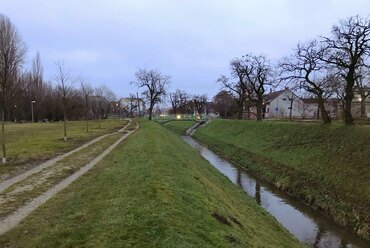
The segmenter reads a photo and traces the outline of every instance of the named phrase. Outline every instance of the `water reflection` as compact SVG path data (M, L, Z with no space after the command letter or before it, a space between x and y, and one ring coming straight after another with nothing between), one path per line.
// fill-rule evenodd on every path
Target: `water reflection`
M256 202L260 205L272 215L286 228L302 242L314 248L325 248L332 247L345 248L361 248L370 247L370 245L366 243L350 233L334 224L328 219L300 202L269 185L249 174L244 170L226 161L211 151L188 136L183 136L183 139L194 148L216 168L226 176L234 183L238 185L249 195L256 199Z

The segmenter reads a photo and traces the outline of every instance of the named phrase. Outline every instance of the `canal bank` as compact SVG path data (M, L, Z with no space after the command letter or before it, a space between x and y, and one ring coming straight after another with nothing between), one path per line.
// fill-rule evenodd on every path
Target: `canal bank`
M369 212L370 154L369 133L367 127L345 127L341 125L326 126L314 124L267 122L258 123L249 121L221 120L215 120L205 127L197 130L195 137L218 153L242 166L262 178L270 182L275 186L304 201L318 212L325 213L338 224L347 228L365 239L369 237Z
M182 136L183 140L196 150L217 169L234 183L240 186L249 196L253 197L258 204L273 216L301 242L311 247L318 248L336 247L341 248L347 247L356 248L366 248L370 245L353 234L337 225L325 216L291 196L276 188L272 185L256 176L239 166L229 162L189 136Z

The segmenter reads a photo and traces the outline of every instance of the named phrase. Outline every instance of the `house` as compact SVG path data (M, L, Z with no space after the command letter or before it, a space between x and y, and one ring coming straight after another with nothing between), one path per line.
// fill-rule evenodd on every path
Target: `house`
M146 106L145 101L141 98L137 98L132 96L130 97L126 97L122 98L119 100L119 104L122 109L123 112L126 117L131 117L139 115L140 116L144 116L146 113ZM138 107L139 104L139 109Z
M320 109L318 105L318 100L314 98L304 98L306 99L302 99L302 100L304 104L302 106L298 106L301 108L301 112L303 113L302 118L307 119L317 119L321 118L321 114ZM324 104L327 112L331 118L338 118L340 110L339 105L339 99L333 98L329 99L326 99Z
M206 115L212 117L216 116L214 103L212 102L205 102L205 109L204 111Z
M354 97L352 101L352 113L353 117L360 117L361 115L361 106L363 103L364 107L364 116L370 118L370 98L369 94L365 99L362 99L362 98L357 88L356 90L355 88ZM368 95L370 91L370 88L365 88L365 93L366 91Z
M264 118L289 118L291 114L291 118L303 118L304 114L304 110L301 107L305 105L301 98L294 93L288 88L278 91L274 92L270 92L270 93L264 96Z

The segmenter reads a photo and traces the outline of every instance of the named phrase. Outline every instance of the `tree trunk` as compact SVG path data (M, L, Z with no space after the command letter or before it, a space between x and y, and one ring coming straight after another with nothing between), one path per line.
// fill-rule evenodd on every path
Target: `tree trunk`
M153 108L154 107L151 103L150 105L149 110L149 115L148 119L151 120L152 120L152 116Z
M88 115L88 111L87 109L85 114L86 122L86 132L89 132L89 120Z
M324 99L323 100L322 96L318 96L318 105L321 112L322 119L324 124L328 124L331 123L331 119L329 115L328 114L328 113L325 108Z
M316 119L319 120L320 118L320 114L321 108L320 110L320 105L318 104L316 116Z
M353 119L352 115L351 110L352 101L354 96L353 91L354 80L352 80L353 76L351 78L350 72L349 75L345 78L347 83L345 89L345 94L344 101L345 99L344 112L344 121L346 125L350 125L353 124Z
M5 137L5 114L4 107L2 107L1 115L2 127L2 140L1 138L2 146L2 154L3 152L2 162L3 164L6 163L6 154Z
M243 103L238 102L238 119L242 119L243 115Z
M259 98L256 103L257 114L256 119L257 117L257 121L262 121L262 106L263 108L262 102L262 98L259 97Z
M67 138L67 122L66 124L67 119L65 105L64 107L64 139L66 142Z

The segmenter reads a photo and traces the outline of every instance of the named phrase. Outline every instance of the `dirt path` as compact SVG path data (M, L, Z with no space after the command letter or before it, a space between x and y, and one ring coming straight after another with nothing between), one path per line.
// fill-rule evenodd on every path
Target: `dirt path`
M210 119L211 120L197 122L192 126L188 129L186 130L186 134L190 136L193 136L197 128L200 128L198 127L206 125L212 120Z
M133 130L126 133L114 143L111 145L98 156L83 167L75 173L61 181L57 184L53 186L47 191L39 196L35 198L19 209L6 217L0 221L0 234L3 234L12 228L19 224L19 222L31 213L35 209L44 203L53 196L60 191L65 188L96 165L100 161L106 156L118 145L132 133L136 131L139 127L136 122L136 128ZM121 131L122 132L131 124L131 120Z
M73 150L42 163L35 167L23 173L11 178L7 179L0 183L0 193L2 192L12 185L21 181L32 175L41 171L46 168L54 165L59 161L85 148L101 140L106 137L115 133L117 132L112 132L98 137ZM117 131L122 132L131 124L131 120L128 121L130 122L121 129Z

